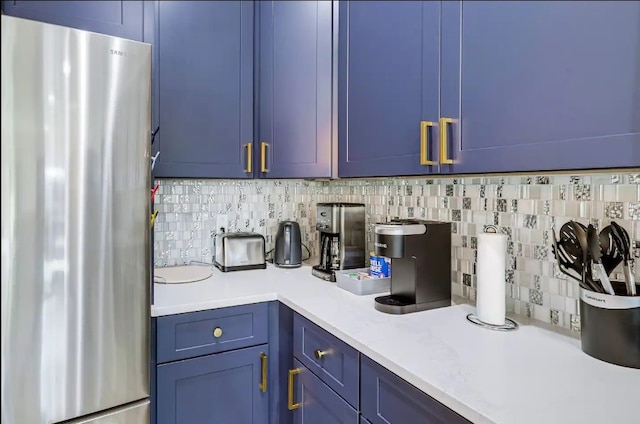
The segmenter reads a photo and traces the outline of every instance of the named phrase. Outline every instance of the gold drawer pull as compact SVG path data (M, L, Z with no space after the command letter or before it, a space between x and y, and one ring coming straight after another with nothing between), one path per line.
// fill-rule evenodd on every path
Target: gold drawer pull
M246 173L251 173L252 171L252 143L248 143L244 146L246 147L247 155L247 167L245 170Z
M302 369L299 368L289 370L288 375L288 409L293 410L297 409L301 406L300 402L294 404L294 376L300 373Z
M448 144L448 124L451 124L455 121L451 118L440 118L439 122L440 130L440 164L452 164L454 163L453 159L448 158L447 148Z
M216 338L222 337L223 331L220 327L216 327L213 332L213 336Z
M321 360L324 356L330 353L330 350L322 351L318 349L317 348L314 352L314 355L317 360Z
M436 165L438 161L428 160L429 141L428 136L430 126L431 128L435 123L428 121L421 121L421 133L420 156L420 165Z
M267 355L261 351L260 355L261 361L261 382L259 386L259 387L262 392L266 392L267 390L267 366L268 368Z
M269 171L266 164L267 160L266 153L267 155L267 148L269 144L265 142L261 142L261 172L264 173L268 173Z

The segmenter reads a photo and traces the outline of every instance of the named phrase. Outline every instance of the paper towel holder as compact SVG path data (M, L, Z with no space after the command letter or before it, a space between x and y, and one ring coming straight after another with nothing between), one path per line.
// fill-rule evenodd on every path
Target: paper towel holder
M478 317L471 313L466 316L468 321L472 323L481 327L493 330L500 331L512 331L518 329L519 327L517 323L511 319L505 316L505 323L502 325L497 325L486 323L477 318Z
M518 329L518 324L513 320L505 316L505 323L501 325L490 324L485 322L481 320L474 314L470 313L466 317L468 321L483 328L499 331L512 331ZM503 234L504 232L499 229L496 225L487 225L484 232L489 233Z

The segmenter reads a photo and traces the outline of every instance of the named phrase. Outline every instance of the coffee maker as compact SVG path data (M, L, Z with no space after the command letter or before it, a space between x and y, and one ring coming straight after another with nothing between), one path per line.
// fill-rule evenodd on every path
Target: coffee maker
M374 230L375 236L374 247L375 255L391 257L391 270L390 295L375 297L375 308L380 311L393 314L400 314L442 307L451 305L451 224L447 222L416 220L394 220L383 224L376 224Z
M317 214L316 229L320 231L320 263L312 267L312 275L328 281L335 282L335 271L347 269L361 268L365 267L365 215L364 204L342 203L317 203Z

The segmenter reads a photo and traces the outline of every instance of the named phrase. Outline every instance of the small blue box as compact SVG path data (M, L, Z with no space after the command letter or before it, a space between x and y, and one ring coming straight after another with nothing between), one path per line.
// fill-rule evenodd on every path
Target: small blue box
M376 256L372 254L370 257L370 275L379 278L389 278L391 274L391 261L388 257Z

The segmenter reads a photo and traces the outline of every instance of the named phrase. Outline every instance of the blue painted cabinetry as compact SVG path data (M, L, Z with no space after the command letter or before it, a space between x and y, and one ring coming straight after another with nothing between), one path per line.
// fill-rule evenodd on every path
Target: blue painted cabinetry
M255 169L256 176L274 178L306 178L331 176L332 134L332 2L322 1L271 1L256 3L259 28L259 77L257 130L258 134L254 147Z
M2 1L3 12L8 15L105 34L139 41L143 41L143 10L147 2L141 1Z
M640 62L636 59L640 46L640 2L535 2L452 1L434 2L355 2L339 2L339 176L405 175L435 173L469 173L603 168L640 166L640 102L637 94L640 89Z
M512 2L466 1L462 2L442 2L442 116L455 120L449 125L448 156L455 163L443 166L443 172L493 172L640 166L640 60L640 2L542 2L530 1Z
M155 142L160 153L154 172L155 177L234 178L251 177L250 156L253 139L253 102L254 6L252 1L232 2L156 1L156 31L154 47L157 52L155 82L160 131Z
M470 424L467 420L454 412L365 356L361 356L361 410L362 416L369 420L372 424L407 424L411 423L430 424Z
M297 375L297 382L295 385L295 399L302 405L294 411L294 424L358 424L358 412L335 392L324 383L298 360L294 360L296 368L299 372Z
M160 317L154 320L152 327L155 338L152 361L157 367L152 372L153 379L152 400L156 424L191 424L215 422L265 424L269 422L269 397L276 380L269 375L270 364L273 365L272 354L268 341L270 311L275 304L262 303Z
M438 138L440 61L439 63L441 2L389 1L362 2L358 1L340 1L339 6L338 113L339 161L339 177L424 174L438 172Z
M262 370L261 354L266 354L267 344L160 365L157 370L157 424L233 423L264 424L268 423L268 395L260 389Z

